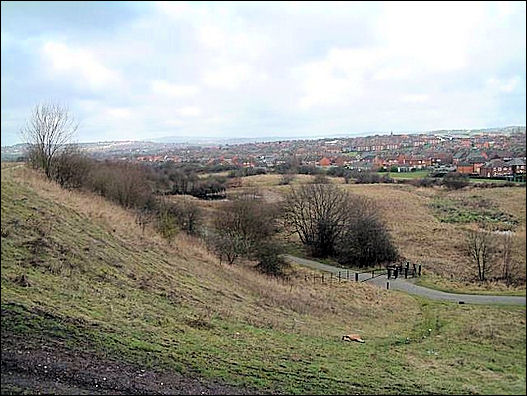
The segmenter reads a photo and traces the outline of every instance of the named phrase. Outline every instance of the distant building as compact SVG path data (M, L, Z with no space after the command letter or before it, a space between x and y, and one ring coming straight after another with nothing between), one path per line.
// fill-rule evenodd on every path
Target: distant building
M327 158L326 157L322 158L319 162L319 165L324 167L329 166L331 165L331 161Z
M494 159L484 164L480 169L480 175L484 177L493 177L508 176L512 175L512 166L506 162L500 159Z

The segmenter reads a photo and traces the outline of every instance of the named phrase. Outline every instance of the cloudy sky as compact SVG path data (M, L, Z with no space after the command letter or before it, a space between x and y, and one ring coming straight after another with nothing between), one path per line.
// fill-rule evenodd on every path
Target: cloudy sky
M447 128L475 128L526 124L526 2L506 3L282 3L70 2L1 2L1 145L20 143L19 132L35 103L53 101L67 105L80 124L76 140L80 142L107 140L148 139L166 136L222 137L319 136L346 133L417 131Z

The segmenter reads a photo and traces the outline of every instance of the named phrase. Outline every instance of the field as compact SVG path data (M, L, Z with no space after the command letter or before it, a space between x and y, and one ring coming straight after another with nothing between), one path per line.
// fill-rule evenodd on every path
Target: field
M379 173L379 175L387 175L392 178L395 179L417 179L426 177L430 174L428 170L417 170L419 171L407 172L395 172Z
M338 394L363 393L480 393L525 394L525 307L472 306L437 303L352 282L329 285L314 285L303 281L304 268L289 283L255 273L250 262L229 266L221 265L199 240L181 234L169 245L150 228L142 235L131 213L92 194L65 191L24 167L12 168L2 165L2 350L27 350L36 355L43 350L53 354L72 350L78 360L86 356L113 360L144 370L162 370L206 383L217 382L248 392ZM401 233L398 242L417 237L420 227L458 227L440 222L426 209L433 193L425 190L408 191L408 186L391 186L388 200L382 186L348 186L343 187L367 195L383 204L382 211L392 230ZM495 198L504 209L515 213L525 231L525 205L510 198L517 192L500 190ZM8 384L9 375L2 365L2 392L32 392L18 385ZM341 342L341 335L357 331L366 340L365 344ZM429 254L445 248L447 240L438 246L422 247ZM396 224L415 219L417 225L408 230ZM423 257L419 248L412 250L408 243L405 254ZM95 383L82 382L82 390L95 392ZM279 193L288 186L271 186L271 193ZM446 267L446 257L442 256L436 261ZM101 391L105 385L101 381L97 385Z
M475 270L465 251L465 236L468 228L478 228L479 222L484 221L497 230L513 230L513 258L525 273L526 250L525 242L526 202L526 191L524 187L479 188L472 186L459 190L449 191L439 187L425 188L402 184L343 184L343 178L330 178L330 181L353 193L368 197L375 202L402 256L409 261L423 264L424 273L443 276L441 288L478 293L488 291L499 293L525 293L525 285L515 288L505 288L494 283L484 284L475 284L471 281L475 275ZM291 187L278 185L280 179L279 175L260 175L242 178L242 188L229 190L228 194L255 189L269 202L279 202ZM294 238L289 239L289 253L306 256ZM312 182L314 176L298 175L291 184L295 185ZM210 210L221 207L222 202L201 203Z

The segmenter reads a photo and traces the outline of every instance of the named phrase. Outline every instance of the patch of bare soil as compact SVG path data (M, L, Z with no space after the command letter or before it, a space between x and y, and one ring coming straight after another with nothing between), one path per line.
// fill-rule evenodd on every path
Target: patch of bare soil
M26 343L23 339L2 334L1 373L1 394L102 394L194 394L198 395L211 394L255 394L251 390L232 386L213 381L187 377L178 373L159 370L150 370L109 358L102 358L86 351L79 352L68 350L60 344L48 341Z

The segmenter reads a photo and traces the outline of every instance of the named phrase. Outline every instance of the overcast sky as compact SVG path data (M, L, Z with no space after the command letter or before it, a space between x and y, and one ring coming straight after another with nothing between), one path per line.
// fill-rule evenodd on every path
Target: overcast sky
M526 2L506 3L282 3L70 2L3 2L1 7L1 145L20 143L19 132L35 103L52 100L67 105L80 123L76 140L80 142L107 140L147 139L168 136L220 137L317 136L347 133L416 131L449 128L475 128L526 124Z

